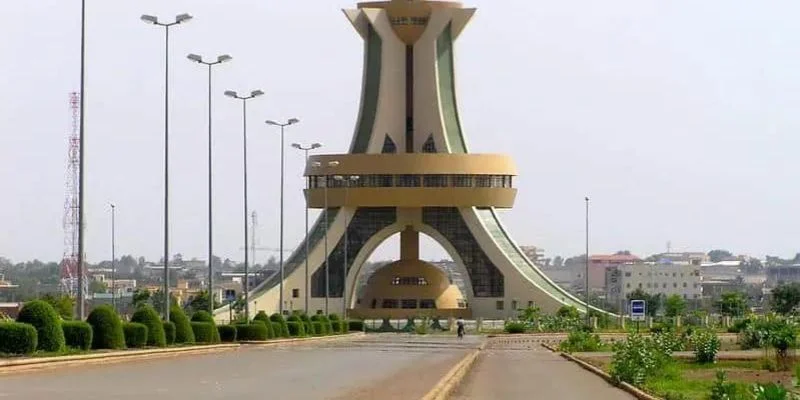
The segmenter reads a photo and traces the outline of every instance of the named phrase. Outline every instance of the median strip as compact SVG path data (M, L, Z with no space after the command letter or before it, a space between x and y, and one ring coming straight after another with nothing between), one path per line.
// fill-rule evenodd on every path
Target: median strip
M457 386L461 383L469 370L472 366L482 350L486 347L485 341L474 350L469 353L446 374L421 400L446 400Z

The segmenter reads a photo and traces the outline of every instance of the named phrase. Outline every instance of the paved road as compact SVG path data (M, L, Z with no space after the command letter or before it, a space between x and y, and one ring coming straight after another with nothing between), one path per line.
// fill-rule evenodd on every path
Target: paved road
M561 399L628 400L635 398L610 385L600 378L538 345L527 342L495 344L491 344L483 351L461 385L451 398L458 400L495 400Z
M152 399L189 400L247 398L360 400L365 399L412 399L421 397L456 363L472 348L477 347L479 341L476 337L460 342L451 337L423 337L391 334L370 336L360 339L264 348L248 347L220 353L94 366L77 367L15 375L0 376L0 399L48 400L53 399L65 400Z

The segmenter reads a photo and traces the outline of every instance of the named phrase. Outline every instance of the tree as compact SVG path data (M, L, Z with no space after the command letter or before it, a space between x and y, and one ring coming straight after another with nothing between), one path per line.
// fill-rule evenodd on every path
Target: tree
M741 316L745 314L748 308L747 305L747 301L744 295L739 292L728 292L722 294L720 299L715 302L715 308L722 314L728 316Z
M151 296L149 291L142 289L137 289L133 292L132 299L132 306L137 309L141 305L147 304Z
M164 291L160 289L154 293L151 297L151 302L154 308L160 313L164 310ZM174 294L170 293L170 306L178 306L178 301Z
M665 312L666 317L672 317L681 316L685 314L686 308L686 302L682 296L677 294L672 295L667 297L664 304Z
M733 256L733 254L729 251L720 249L716 249L708 252L709 259L713 262L717 262L722 261Z
M48 293L42 296L41 299L51 305L60 316L65 320L70 320L73 318L75 305L76 304L74 299L66 295L56 295Z
M94 281L90 282L89 287L89 292L93 294L100 293L106 293L108 289L108 285L104 282L94 280Z
M201 310L208 311L209 307L209 298L208 291L201 291L196 295L191 298L188 302L186 306L187 311L193 313ZM220 304L218 300L214 298L214 309L219 308Z
M786 284L782 284L773 289L771 306L774 311L780 314L787 315L791 313L800 303L800 283L796 282Z
M627 250L616 251L615 255L623 255L630 256L631 254L632 253L628 250Z
M657 312L659 308L660 298L660 294L653 295L646 292L640 288L637 289L630 293L629 293L627 297L628 301L633 300L644 300L646 304L646 311L647 315L651 317L655 317Z

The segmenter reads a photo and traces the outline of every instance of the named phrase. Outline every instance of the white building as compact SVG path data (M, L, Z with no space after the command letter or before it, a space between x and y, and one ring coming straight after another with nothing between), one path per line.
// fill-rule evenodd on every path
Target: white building
M702 296L702 275L699 265L683 264L662 264L638 263L615 266L608 269L606 278L607 286L607 296L610 301L618 301L625 300L630 293L640 289L650 294L661 294L665 296L670 296L676 294L687 300L700 300Z

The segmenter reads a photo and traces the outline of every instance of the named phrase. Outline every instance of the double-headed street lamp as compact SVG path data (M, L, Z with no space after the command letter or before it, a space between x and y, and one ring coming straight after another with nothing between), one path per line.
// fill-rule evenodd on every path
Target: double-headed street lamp
M329 310L330 284L329 279L330 275L329 266L328 241L328 196L327 194L330 181L327 174L323 170L324 186L324 233L325 273L325 314L329 315ZM330 161L325 165L329 168L334 168L341 164L337 161ZM315 162L311 164L313 168L321 168L322 164L319 162Z
M272 120L264 121L269 125L280 127L280 134L281 138L280 147L280 159L281 163L280 172L280 235L279 254L280 260L279 269L280 273L279 296L279 313L283 316L284 306L284 253L283 249L284 245L284 146L284 137L285 127L299 122L298 118L291 118L285 123L279 123Z
M186 56L191 61L208 66L208 284L209 306L209 312L213 315L214 310L213 295L213 249L212 190L212 66L229 61L233 58L227 54L218 56L216 60L211 62L205 61L200 55L190 54Z
M163 27L165 31L165 117L165 133L164 194L164 312L165 320L169 321L170 298L169 297L169 272L168 268L169 254L169 173L169 98L169 27L187 22L192 19L191 15L184 13L176 16L174 22L164 23L160 22L157 17L149 15L142 15L141 18L144 22Z
M224 92L225 95L232 98L242 100L243 122L243 187L244 209L244 230L245 276L244 283L245 305L245 319L249 321L249 272L248 245L248 208L247 185L247 116L246 107L247 101L264 94L262 90L255 90L251 91L250 95L244 96L239 96L237 92L228 90Z
M343 285L343 308L342 319L346 321L347 315L347 286L348 258L348 238L349 224L346 212L344 218L344 255L343 278L342 277ZM345 186L345 193L343 206L347 206L349 188L352 183L357 183L361 176L353 175L346 177L336 175L334 178L339 181L343 182Z
M306 192L304 196L305 202L305 265L305 313L308 314L309 310L309 259L308 261L309 253L309 242L308 244L309 235L308 218L309 214L308 201L309 179L306 179ZM321 143L314 143L308 146L305 146L298 143L293 143L292 146L293 147L304 152L305 156L305 165L308 165L308 155L309 151L322 147Z

